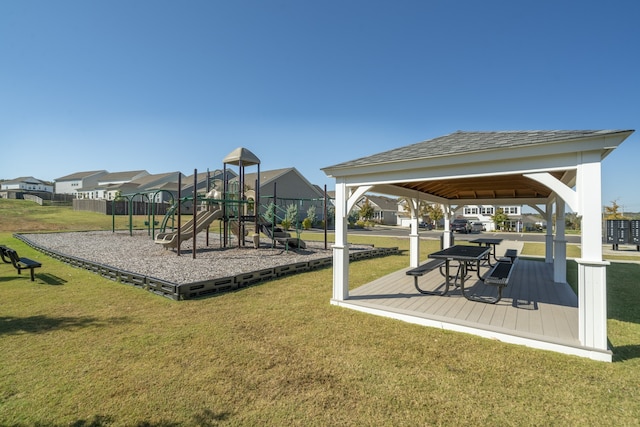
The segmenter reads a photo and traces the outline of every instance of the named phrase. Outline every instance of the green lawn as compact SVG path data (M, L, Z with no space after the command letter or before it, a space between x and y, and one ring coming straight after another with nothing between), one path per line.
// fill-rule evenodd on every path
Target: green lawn
M330 268L284 278L207 299L176 302L57 262L15 240L6 224L37 225L36 229L66 230L76 227L66 221L80 218L86 228L110 228L110 217L49 207L32 207L15 217L15 209L0 198L0 218L6 229L0 233L0 243L16 248L21 255L43 261L34 283L8 265L0 264L0 284L3 296L0 306L0 426L71 426L362 425L389 426L458 425L639 425L640 406L640 321L639 264L612 264L608 270L609 337L617 355L612 364L505 344L468 335L408 324L330 305L332 272ZM352 263L350 270L352 287L408 265L407 253ZM382 239L353 236L353 240L408 249L408 239ZM568 263L569 279L575 282L575 263Z

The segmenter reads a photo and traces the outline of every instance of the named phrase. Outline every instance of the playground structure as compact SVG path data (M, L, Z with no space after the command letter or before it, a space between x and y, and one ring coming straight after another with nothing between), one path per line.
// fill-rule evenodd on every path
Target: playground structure
M218 222L221 248L231 246L233 235L237 240L238 249L247 245L246 237L251 233L254 247L268 249L264 244L260 245L260 232L271 240L271 253L282 255L282 250L272 251L278 245L283 245L287 251L291 248L305 249L307 245L300 237L300 223L297 218L293 221L286 221L295 228L295 235L276 225L285 223L285 209L277 203L290 204L317 201L322 199L307 199L277 198L275 182L272 195L261 197L266 203L260 203L259 167L254 191L245 185L244 166L259 165L258 159L245 149L237 149L226 158L224 171L215 170L213 176L207 171L206 188L199 190L198 173L194 170L193 194L182 197L182 173L177 176L177 195L167 188L121 195L117 199L128 200L129 232L133 237L133 199L147 199L145 226L153 241L175 250L178 256L183 242L193 238L192 253L195 259L197 251L196 236L204 230L209 247L209 229ZM241 288L286 275L300 273L330 266L332 262L332 256L318 256L320 242L310 243L308 251L299 251L293 263L289 257L264 256L253 251L244 251L245 256L233 256L245 264L248 269L210 276L208 269L199 280L181 283L174 278L158 278L154 272L162 271L168 259L161 257L152 258L165 260L151 274L147 271L132 272L131 269L107 265L100 259L91 260L39 246L27 237L15 235L29 245L56 259L93 272L120 283L129 284L175 300L197 298ZM349 260L355 260L390 255L398 252L398 248L378 248L369 247L351 251ZM161 222L156 220L156 203L164 203L159 196L164 192L168 195L168 209ZM207 259L218 259L215 264L228 265L224 252L207 250L200 253ZM230 180L226 168L227 164L238 165L241 173L237 180ZM327 251L327 199L325 186L324 209L324 250ZM193 216L183 225L181 216L182 207ZM112 209L113 222L112 233L115 233L115 209ZM179 264L191 270L193 263ZM251 263L252 256L261 260L255 263ZM146 253L134 253L146 257ZM265 259L270 261L263 265ZM118 245L124 244L119 240Z
M195 169L192 195L182 196L182 176L178 173L177 198L168 189L120 196L131 203L135 197L146 198L150 206L146 225L153 240L167 249L174 249L180 256L180 246L184 242L193 238L193 247L196 248L196 236L205 230L206 245L209 246L209 234L211 226L218 220L221 247L229 247L234 237L239 248L247 245L247 236L252 235L248 240L256 248L260 248L260 232L271 241L271 248L281 244L286 249L306 249L306 244L300 237L301 225L297 218L293 221L284 221L286 216L285 209L278 205L275 183L273 195L263 197L263 203L260 203L260 160L246 148L239 147L225 157L223 170L215 170L212 176L207 170L206 187L199 190L198 173ZM171 202L160 224L155 217L155 204L159 194L164 191L170 195ZM253 187L245 181L245 167L256 166L258 170ZM193 217L182 225L182 211L191 208ZM238 175L231 181L228 166L238 166ZM293 226L295 235L282 227L277 226L281 222ZM325 222L325 250L327 245L326 220ZM130 214L130 232L132 234L132 219ZM302 202L296 199L280 199L291 201ZM327 201L325 196L324 202L326 218L326 207ZM193 255L194 259L196 255L195 249Z
M208 201L205 205L206 209L202 215L194 215L194 217L181 227L179 231L163 232L156 235L154 241L162 245L166 248L177 248L179 244L204 230L207 230L215 220L221 218L223 212L219 203L215 203L209 204ZM207 194L207 200L215 200L219 197L219 193L214 189ZM168 217L166 214L163 222L165 225Z

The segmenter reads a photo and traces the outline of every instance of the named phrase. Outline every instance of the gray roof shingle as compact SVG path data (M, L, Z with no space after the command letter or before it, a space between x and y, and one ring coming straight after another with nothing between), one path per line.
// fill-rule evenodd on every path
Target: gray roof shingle
M496 131L474 132L459 131L443 136L387 151L330 166L322 169L344 168L361 166L414 159L434 157L491 150L547 143L619 133L628 131L623 130L538 130L536 131Z

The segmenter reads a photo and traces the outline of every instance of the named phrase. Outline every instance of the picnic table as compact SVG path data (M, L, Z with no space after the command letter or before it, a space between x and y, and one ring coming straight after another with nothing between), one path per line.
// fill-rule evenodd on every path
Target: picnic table
M440 251L429 254L429 258L441 260L445 260L445 290L439 294L445 296L451 285L451 279L454 279L453 286L460 287L462 295L469 300L474 300L465 293L464 286L467 272L475 270L479 279L484 280L480 275L480 263L488 257L491 250L491 246L479 246L455 245ZM450 273L452 260L458 263L458 269L456 275L452 276Z
M504 239L492 238L476 238L478 239L471 240L470 243L475 243L481 246L491 247L491 250L487 257L487 262L489 266L493 266L491 262L491 256L496 262L499 261L496 256L496 246L500 244Z

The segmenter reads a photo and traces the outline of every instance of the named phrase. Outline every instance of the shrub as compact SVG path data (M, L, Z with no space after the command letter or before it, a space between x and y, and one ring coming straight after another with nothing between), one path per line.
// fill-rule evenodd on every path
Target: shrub
M307 216L303 222L303 228L304 226L306 230L307 229L311 228L316 221L316 208L315 206L311 206L307 211ZM304 224L308 222L308 226Z
M302 225L305 230L309 230L312 226L312 220L308 217L302 221Z
M297 207L295 204L289 204L287 207L286 211L285 218L283 221L284 224L285 220L290 227L292 223L297 223L298 212Z

